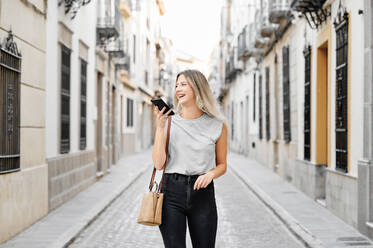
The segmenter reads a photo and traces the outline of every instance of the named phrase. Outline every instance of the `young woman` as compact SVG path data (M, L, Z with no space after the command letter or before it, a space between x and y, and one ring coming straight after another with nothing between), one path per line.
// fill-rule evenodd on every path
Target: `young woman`
M225 119L219 111L208 83L204 75L196 70L187 70L177 74L174 98L174 106L176 106L176 115L168 117L169 111L163 114L165 107L160 111L155 107L156 119L156 133L152 157L155 168L162 171L166 158L165 150L167 130L166 120L171 121L169 148L169 156L161 192L165 192L162 213L162 223L159 227L166 248L173 248L186 247L186 224L188 223L189 231L193 247L206 248L215 247L217 224L217 213L213 180L224 174L227 168L226 158L227 152L227 127Z

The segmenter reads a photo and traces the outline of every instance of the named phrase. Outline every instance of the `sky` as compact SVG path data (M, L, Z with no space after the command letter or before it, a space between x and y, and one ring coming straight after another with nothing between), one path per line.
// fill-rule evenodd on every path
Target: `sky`
M175 48L207 62L208 58L214 47L214 46L218 44L220 33L220 15L222 0L163 0L165 7L165 15L161 17L162 35L172 40Z

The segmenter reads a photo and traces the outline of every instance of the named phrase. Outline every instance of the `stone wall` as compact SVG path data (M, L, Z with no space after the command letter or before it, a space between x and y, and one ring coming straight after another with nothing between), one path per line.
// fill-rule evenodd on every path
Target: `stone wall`
M321 199L325 198L325 165L320 165L314 164L308 161L302 160L296 160L294 168L294 177L293 184L299 189L314 200Z
M94 151L84 151L84 152L66 155L48 159L48 176L49 198L49 210L52 210L70 199L96 181L96 155Z
M357 225L357 179L353 177L337 171L329 169L326 169L326 205L328 209L339 217L347 223L355 227L356 229Z
M135 149L136 135L135 133L123 133L122 135L123 139L122 150L122 156L130 155L135 153Z

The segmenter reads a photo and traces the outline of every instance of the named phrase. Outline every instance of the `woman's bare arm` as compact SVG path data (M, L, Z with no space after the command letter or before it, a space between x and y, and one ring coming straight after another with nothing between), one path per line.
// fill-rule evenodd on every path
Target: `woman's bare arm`
M152 158L155 168L159 170L162 170L166 159L166 154L165 150L167 134L164 130L164 128L158 127L156 129L154 145L152 154Z
M165 129L165 126L166 120L171 121L171 117L168 117L168 114L173 110L171 109L167 112L163 114L165 107L160 111L156 107L154 111L157 115L156 120L156 129L154 145L152 153L152 158L154 166L157 170L162 170L166 159L166 144L167 134L164 129Z
M221 136L219 138L216 143L215 149L216 155L216 167L205 174L200 176L196 181L194 187L195 191L201 188L205 188L210 184L212 180L217 178L224 174L226 172L227 168L227 164L226 160L227 154L228 130L226 124L224 123L223 123Z
M213 179L215 179L219 177L225 173L227 169L227 163L226 159L227 155L227 145L228 137L227 139L228 133L227 126L223 122L222 132L221 136L219 138L216 143L216 167L210 171L213 175Z

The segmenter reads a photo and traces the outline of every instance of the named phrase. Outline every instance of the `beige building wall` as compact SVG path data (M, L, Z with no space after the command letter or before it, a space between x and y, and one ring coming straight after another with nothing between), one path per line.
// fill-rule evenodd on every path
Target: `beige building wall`
M46 8L45 1L41 0L28 1L12 0L4 0L0 2L0 39L3 40L8 34L10 27L14 35L14 39L18 47L22 54L22 62L20 96L21 109L20 124L20 171L7 174L0 174L0 223L8 223L0 225L0 244L12 237L26 228L39 219L46 215L48 211L48 171L45 159L45 67L45 52L46 48L45 39L45 16ZM8 13L18 13L17 15Z

